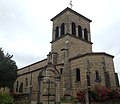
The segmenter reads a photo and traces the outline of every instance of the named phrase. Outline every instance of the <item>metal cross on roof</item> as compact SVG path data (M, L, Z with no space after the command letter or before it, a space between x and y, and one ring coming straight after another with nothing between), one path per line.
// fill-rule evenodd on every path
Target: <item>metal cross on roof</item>
M71 10L73 5L72 3L72 0L70 0L70 4L69 2L70 6Z

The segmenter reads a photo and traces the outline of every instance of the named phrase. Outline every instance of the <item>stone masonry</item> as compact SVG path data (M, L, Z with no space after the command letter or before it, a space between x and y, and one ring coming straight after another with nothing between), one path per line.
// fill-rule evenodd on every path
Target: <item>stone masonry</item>
M87 85L88 81L86 77L87 73L88 69L89 70L90 76L90 88L92 89L95 85L108 87L111 88L117 88L117 87L114 64L113 60L114 56L111 55L104 52L92 52L92 44L91 39L90 24L91 20L87 18L73 10L69 8L64 9L64 10L50 20L53 22L52 32L51 51L48 56L48 60L47 58L45 59L19 69L18 72L19 76L14 84L14 92L16 93L20 93L29 94L30 92L30 88L32 88L31 93L31 97L33 101L37 101L38 87L38 78L39 74L46 66L49 62L53 64L56 68L58 71L60 75L60 95L61 97L65 95L66 94L70 94L71 96L75 96L77 91L81 90L85 90L88 86ZM53 76L54 78L54 73Z

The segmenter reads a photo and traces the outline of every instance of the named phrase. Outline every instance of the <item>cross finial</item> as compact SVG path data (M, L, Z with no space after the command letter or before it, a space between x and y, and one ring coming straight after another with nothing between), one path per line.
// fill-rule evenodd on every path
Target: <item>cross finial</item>
M72 0L70 0L70 4L69 2L70 6L71 10L73 5L72 3Z

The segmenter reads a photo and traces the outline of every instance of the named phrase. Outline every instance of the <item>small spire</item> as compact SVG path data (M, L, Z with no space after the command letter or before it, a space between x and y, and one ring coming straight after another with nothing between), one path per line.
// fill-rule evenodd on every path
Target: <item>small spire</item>
M70 0L70 4L69 2L70 6L71 10L73 5L72 3L72 0Z

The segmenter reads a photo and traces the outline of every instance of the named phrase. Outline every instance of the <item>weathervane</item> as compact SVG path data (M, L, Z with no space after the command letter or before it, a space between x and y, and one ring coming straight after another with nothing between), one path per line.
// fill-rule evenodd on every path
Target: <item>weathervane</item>
M70 6L71 10L73 5L72 3L72 0L70 0L70 4L69 2Z

